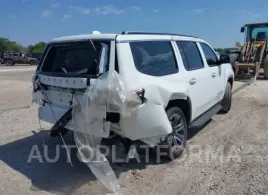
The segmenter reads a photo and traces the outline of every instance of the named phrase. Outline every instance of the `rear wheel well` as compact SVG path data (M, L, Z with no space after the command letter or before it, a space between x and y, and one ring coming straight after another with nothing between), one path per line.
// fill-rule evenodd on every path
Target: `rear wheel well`
M179 99L175 100L170 100L166 108L166 110L173 107L178 107L182 110L184 114L188 124L190 123L191 115L191 106L190 101L189 99L185 100L187 99Z

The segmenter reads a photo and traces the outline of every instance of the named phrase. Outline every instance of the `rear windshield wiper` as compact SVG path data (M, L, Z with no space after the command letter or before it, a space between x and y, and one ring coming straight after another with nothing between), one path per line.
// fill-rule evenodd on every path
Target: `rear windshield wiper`
M68 73L66 69L63 67L64 68L60 68L65 72L63 73Z
M90 41L92 45L93 49L94 47L95 52L97 52L96 48L92 40L90 38Z

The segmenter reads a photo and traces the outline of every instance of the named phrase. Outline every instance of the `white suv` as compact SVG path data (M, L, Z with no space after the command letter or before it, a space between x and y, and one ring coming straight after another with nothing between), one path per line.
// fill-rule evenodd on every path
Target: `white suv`
M232 88L234 80L234 75L228 55L222 55L218 58L215 52L209 44L200 38L190 36L164 33L130 32L124 32L120 34L93 34L63 37L54 39L48 44L33 78L34 86L33 98L41 98L40 119L55 124L51 132L53 136L68 129L74 130L71 116L65 118L65 122L56 122L55 118L62 118L81 97L87 88L93 84L99 76L108 71L115 71L119 74L126 91L130 93L136 92L141 99L142 103L128 118L116 113L109 113L104 120L112 122L110 131L113 135L117 135L131 141L140 140L153 146L165 143L172 156L178 157L185 146L187 138L187 132L190 127L200 127L219 111L228 112L231 107ZM49 96L49 101L43 96ZM43 86L36 85L37 81Z

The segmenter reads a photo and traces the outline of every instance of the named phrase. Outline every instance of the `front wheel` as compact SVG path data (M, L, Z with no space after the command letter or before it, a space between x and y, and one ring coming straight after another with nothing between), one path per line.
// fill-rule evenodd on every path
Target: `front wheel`
M172 133L167 136L164 142L164 143L167 147L168 158L169 157L172 161L173 160L179 157L182 153L186 145L187 140L187 136L188 126L185 116L182 110L178 107L172 107L167 110L167 116L169 120L173 130Z
M232 89L231 84L229 81L226 86L226 87L223 99L221 103L222 107L222 110L221 111L225 113L228 113L231 108L232 100Z

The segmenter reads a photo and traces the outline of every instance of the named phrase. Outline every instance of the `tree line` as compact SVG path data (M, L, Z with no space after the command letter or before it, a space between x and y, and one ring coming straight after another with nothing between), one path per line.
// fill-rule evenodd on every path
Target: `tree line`
M47 44L48 43L43 42L39 42L33 45L26 46L26 47L16 42L3 37L0 37L0 54L6 51L22 52L26 53L39 52L43 52Z
M48 43L43 42L39 42L33 45L30 45L26 47L21 45L14 41L12 41L6 38L2 37L0 37L0 54L4 52L5 51L23 52L27 53L38 52L43 52L47 44ZM215 52L216 51L220 53L223 53L228 50L232 49L234 48L215 48ZM241 44L238 42L237 41L236 46L238 46Z

